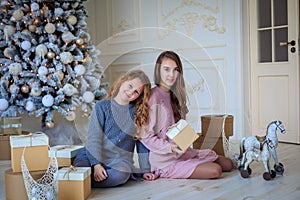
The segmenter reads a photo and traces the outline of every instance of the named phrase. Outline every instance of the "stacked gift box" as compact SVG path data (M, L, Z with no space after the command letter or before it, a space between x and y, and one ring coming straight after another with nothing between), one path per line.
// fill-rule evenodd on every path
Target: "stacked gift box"
M49 139L47 135L43 133L36 133L32 134L11 135L9 138L11 155L11 168L5 172L6 194L6 199L27 199L27 195L22 174L21 161L22 155L23 153L28 170L33 178L36 180L44 175L48 167L50 161L50 157L53 156L57 157L58 167L63 167L57 172L58 182L58 200L73 199L86 199L91 192L90 172L90 168L73 168L72 172L70 172L67 181L66 179L60 180L60 175L58 174L64 173L65 168L70 168L73 159L83 146L75 145L59 145L49 148ZM75 173L82 178L80 179L75 179L76 183L74 185L73 174ZM76 191L76 197L69 195L75 193L73 192Z
M1 123L0 142L0 160L9 160L11 159L10 144L10 135L17 135L22 134L22 128L21 117L2 117L1 119Z
M201 116L201 133L199 133L199 137L193 144L193 148L200 149L211 149L215 151L218 155L225 155L228 147L223 144L229 141L229 137L233 135L233 116L231 115L216 115L212 114L214 115L205 115Z

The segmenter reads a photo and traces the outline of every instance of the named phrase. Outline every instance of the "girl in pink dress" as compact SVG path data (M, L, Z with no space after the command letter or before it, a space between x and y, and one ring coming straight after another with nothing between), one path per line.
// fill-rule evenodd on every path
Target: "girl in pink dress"
M181 119L185 119L188 112L186 104L187 94L186 96L185 84L183 76L183 69L181 61L179 57L175 52L169 51L165 51L159 55L156 62L154 74L154 79L156 86L152 89L150 99L148 103L149 107L148 124L140 130L142 143L150 150L149 158L151 169L157 175L163 178L195 178L202 179L219 178L223 171L232 171L232 161L228 158L218 155L211 149L201 150L189 148L185 151L183 151L171 140L165 135L169 127L176 123Z

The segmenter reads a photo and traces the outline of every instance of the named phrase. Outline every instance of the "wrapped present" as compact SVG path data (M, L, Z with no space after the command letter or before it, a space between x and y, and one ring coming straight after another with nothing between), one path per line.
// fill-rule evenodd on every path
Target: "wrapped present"
M21 117L2 117L1 120L1 130L2 134L10 135L21 134L22 132L22 128Z
M21 172L21 157L24 151L24 157L26 161L27 165L29 171L33 171L46 170L48 166L50 159L48 156L49 143L49 139L47 135L43 133L31 133L26 135L10 136L11 156L11 164L13 172Z
M13 172L12 169L9 169L5 171L5 183L6 199L9 200L15 200L28 199L27 197L27 193L25 187L22 173L20 172ZM33 171L35 172L31 172L31 176L35 179L38 179L42 177L45 173L45 171Z
M82 145L58 145L51 147L48 153L48 155L49 157L54 156L57 158L58 164L59 167L68 166L72 165L72 162L74 158L77 154L83 147Z
M233 135L233 116L231 115L205 115L201 116L201 131L203 131L199 134L199 138L194 142L193 147L193 148L200 149L211 149L215 151L218 155L225 155L226 157L226 152L228 152L229 138L229 137Z
M9 160L11 159L11 155L10 140L9 135L0 135L0 160Z
M192 128L188 123L186 120L180 119L177 123L170 127L166 135L171 139L178 145L181 150L185 151L188 147L192 145L195 140L199 137L198 135Z
M65 199L80 200L87 199L88 197L91 193L91 168L89 167L76 167L70 166L72 167L64 167L58 170L58 200L67 200Z

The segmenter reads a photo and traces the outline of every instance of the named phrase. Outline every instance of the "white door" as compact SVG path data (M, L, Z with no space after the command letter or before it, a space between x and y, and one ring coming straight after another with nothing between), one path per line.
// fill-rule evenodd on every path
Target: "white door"
M282 134L278 130L279 141L294 143L300 143L299 128L300 124L299 117L299 48L298 40L299 28L299 0L249 0L250 34L250 50L251 84L251 126L253 135L264 135L269 122L278 119L282 121L286 129L286 134Z

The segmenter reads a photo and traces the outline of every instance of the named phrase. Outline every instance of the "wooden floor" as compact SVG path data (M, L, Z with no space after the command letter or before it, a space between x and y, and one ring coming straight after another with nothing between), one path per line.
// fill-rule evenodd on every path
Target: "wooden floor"
M280 143L277 149L278 156L281 163L284 165L285 169L283 176L278 176L274 179L270 181L266 181L262 178L263 169L262 163L254 162L250 166L253 171L251 177L247 179L242 178L238 170L223 174L222 178L213 180L200 180L178 179L160 179L150 182L135 182L131 181L124 186L120 187L105 189L93 189L91 194L88 199L91 200L102 199L100 200L119 199L141 200L146 199L165 199L188 200L193 199L197 200L204 199L213 200L265 200L269 199L275 200L279 199L294 200L300 200L300 145L286 144ZM10 167L10 161L0 161L0 200L5 199L4 171ZM271 166L273 166L273 160L271 160Z

